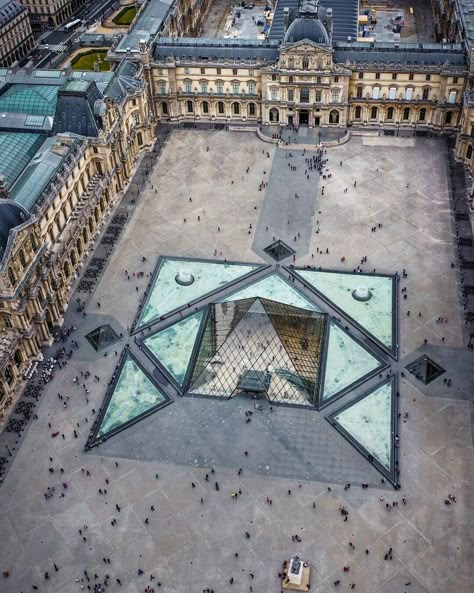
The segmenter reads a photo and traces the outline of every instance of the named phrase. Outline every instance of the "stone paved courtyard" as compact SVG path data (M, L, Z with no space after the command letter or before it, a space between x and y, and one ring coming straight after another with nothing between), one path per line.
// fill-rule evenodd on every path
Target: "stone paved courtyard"
M474 468L472 433L473 354L463 347L463 326L453 259L452 230L446 178L446 145L440 140L366 137L327 150L331 178L303 174L309 151L276 148L247 133L178 131L172 132L145 191L129 209L129 221L93 294L75 294L64 324L78 327L71 337L80 342L66 368L59 371L35 410L38 415L23 435L0 491L0 567L12 576L0 580L2 593L38 591L65 593L80 591L85 568L94 584L111 575L108 591L143 592L149 583L156 591L198 593L208 587L217 592L280 592L278 575L283 560L297 553L312 564L312 590L318 593L354 590L367 593L471 593L472 585L474 503L472 495ZM397 372L425 352L447 371L427 387L410 375L399 379L400 411L409 417L400 419L401 491L389 487L354 448L334 433L331 451L337 451L335 466L326 455L327 441L315 438L313 449L302 437L306 425L319 423L315 412L277 408L276 417L290 427L280 440L280 453L273 451L269 470L251 452L267 439L264 420L248 431L249 457L243 455L245 436L235 421L228 432L222 422L239 416L222 402L185 398L178 403L189 403L186 421L171 434L166 428L166 415L175 413L173 404L111 438L107 443L85 454L84 447L94 418L125 342L140 354L128 332L159 255L270 263L262 250L276 236L296 251L296 264L353 271L367 255L363 271L409 274L399 282L408 299L400 298L400 360L392 365ZM310 482L301 471L291 479L280 477L289 471L271 470L281 459L286 466L292 459L321 456L330 465L348 469ZM84 336L103 323L125 336L123 341L97 353ZM72 381L82 371L91 373L87 393ZM76 312L75 297L86 298L86 317ZM212 460L218 460L209 484L204 477ZM55 493L48 501L43 494L54 485ZM350 512L346 522L340 512L341 504ZM143 355L141 361L153 373L151 362ZM66 408L57 395L70 395ZM234 501L229 493L241 489L241 495ZM383 559L391 546L394 559ZM457 502L444 504L450 493ZM400 504L387 511L386 502ZM291 541L296 533L302 542Z

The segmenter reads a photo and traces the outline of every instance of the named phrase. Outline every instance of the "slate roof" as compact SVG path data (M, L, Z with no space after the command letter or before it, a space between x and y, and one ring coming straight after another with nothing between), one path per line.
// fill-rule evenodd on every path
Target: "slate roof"
M295 43L304 39L307 39L316 43L325 45L329 45L329 38L328 33L322 22L316 18L296 18L290 25L285 35L284 40L285 43Z
M26 8L22 6L14 0L0 0L0 27L4 26L14 18L18 15L26 10Z
M324 9L332 8L333 14L333 41L347 41L349 36L352 40L357 38L358 24L358 0L323 0L321 4ZM269 39L274 40L283 40L285 34L284 21L284 8L290 8L289 20L290 24L297 18L299 9L299 0L277 0L272 23L269 34Z
M58 95L58 100L54 122L53 133L67 132L90 137L98 137L102 122L100 118L95 115L95 104L103 99L102 95L93 81L79 80L74 79L66 82L60 89Z
M0 201L0 261L2 260L8 242L9 234L12 229L25 223L30 218L30 214L21 206L9 200L4 199Z
M147 4L142 10L132 29L125 34L115 49L114 53L138 53L140 41L143 40L148 43L153 39L158 32L166 16L172 5L174 0L148 0Z
M155 60L163 62L169 57L186 62L199 61L238 61L271 62L277 61L279 55L278 42L269 42L257 40L228 39L183 38L160 38L154 49L153 56Z
M348 63L360 65L369 64L380 65L389 63L404 66L434 66L439 67L447 63L453 66L462 67L466 66L465 54L461 45L419 44L400 44L398 48L394 43L373 43L355 42L350 44L336 43L334 49L334 61L338 63Z

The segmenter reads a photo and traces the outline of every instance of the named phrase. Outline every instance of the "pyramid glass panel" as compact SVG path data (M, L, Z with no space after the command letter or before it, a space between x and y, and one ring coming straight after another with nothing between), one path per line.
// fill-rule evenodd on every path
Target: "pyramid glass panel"
M318 396L321 358L327 323L326 315L264 299L254 298L209 305L209 310L189 381L189 393L219 397L230 397L240 392L263 393L272 401L300 405L314 404Z
M113 389L95 438L101 438L124 427L143 415L169 402L169 398L159 390L130 354L128 354L119 370L119 375Z
M113 329L110 325L103 325L105 326L100 326L85 336L96 351L98 351L111 345L115 343L120 340L119 336Z
M424 355L408 365L406 368L414 377L422 382L426 385L430 383L443 374L446 371L439 365L427 356Z
M330 326L323 388L320 403L325 403L355 383L359 381L385 364L367 350L345 331L335 323L331 321Z
M391 472L393 449L392 418L392 406L393 390L392 381L385 383L331 415L331 419L350 437L365 451L369 454L387 471Z
M394 341L393 328L394 301L393 278L381 276L318 271L314 270L296 270L295 272L357 323L388 349L392 350ZM354 291L362 287L368 288L370 292L370 298L366 300L359 300L353 296Z
M288 283L277 274L274 273L254 283L226 298L223 302L256 297L267 299L305 309L316 311L320 311L320 309L303 296L299 291Z
M203 311L201 311L179 322L144 339L143 342L146 346L175 379L179 385L183 384L185 376L202 320L203 315Z
M222 262L208 262L196 260L183 260L164 258L162 261L152 286L145 306L141 314L138 325L142 326L153 321L159 317L217 289L221 289L227 284L238 279L259 268L259 264L238 264ZM180 283L180 275L187 280L191 283Z

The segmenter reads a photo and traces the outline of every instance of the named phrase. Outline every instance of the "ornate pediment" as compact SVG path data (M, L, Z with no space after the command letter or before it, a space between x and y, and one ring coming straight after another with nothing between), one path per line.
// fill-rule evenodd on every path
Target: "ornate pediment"
M282 48L281 55L297 55L303 53L313 54L314 55L320 53L326 55L332 54L332 48L322 45L316 43L310 40L304 39L299 41L289 44Z

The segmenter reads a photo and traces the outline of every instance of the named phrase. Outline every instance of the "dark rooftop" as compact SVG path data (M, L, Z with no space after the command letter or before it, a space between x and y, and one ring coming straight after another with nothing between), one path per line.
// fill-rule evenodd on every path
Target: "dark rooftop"
M277 42L270 42L255 40L231 39L211 39L183 38L160 38L159 43L155 46L153 54L155 60L164 61L169 57L183 61L218 60L254 61L259 62L265 61L269 62L276 61L279 55Z

